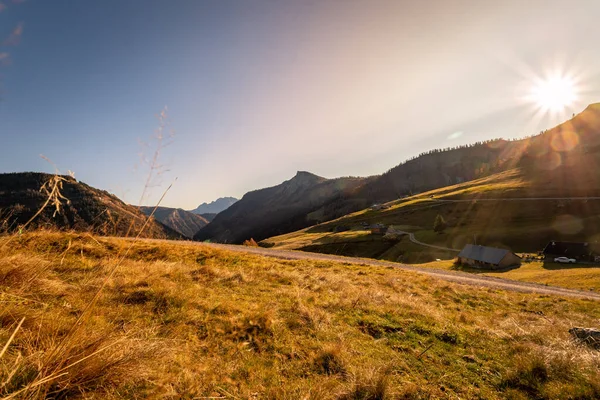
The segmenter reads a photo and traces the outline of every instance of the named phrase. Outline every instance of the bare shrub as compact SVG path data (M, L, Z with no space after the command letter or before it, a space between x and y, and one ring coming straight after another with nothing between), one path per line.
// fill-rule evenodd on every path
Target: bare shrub
M244 241L243 244L244 246L253 247L259 247L259 246L256 241L252 238L249 239Z

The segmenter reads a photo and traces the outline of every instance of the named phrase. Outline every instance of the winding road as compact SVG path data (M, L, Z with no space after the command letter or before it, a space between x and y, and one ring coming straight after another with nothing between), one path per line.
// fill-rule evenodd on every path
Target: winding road
M440 250L456 252L460 252L460 250L441 246L433 245L422 242L415 238L415 237L414 233L398 230L394 229L392 233L401 234L405 234L409 236L409 240L414 243L419 245L436 249Z
M205 245L215 248L282 259L295 260L335 261L349 264L392 267L423 274L447 281L478 287L485 287L516 292L531 293L562 296L576 298L581 298L600 301L600 293L544 285L486 276L470 273L429 268L371 259L347 257L334 255L298 251L261 248L236 245L231 245L208 243L198 243L198 245Z

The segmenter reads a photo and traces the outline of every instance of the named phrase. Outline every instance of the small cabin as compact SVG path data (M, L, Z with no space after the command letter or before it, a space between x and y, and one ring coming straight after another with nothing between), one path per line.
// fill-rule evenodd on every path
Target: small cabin
M371 234L380 235L385 235L388 229L388 228L386 225L382 224L373 224L375 225L371 225L370 228Z
M509 250L471 244L467 244L458 255L458 263L464 265L484 269L502 269L521 265L521 258Z

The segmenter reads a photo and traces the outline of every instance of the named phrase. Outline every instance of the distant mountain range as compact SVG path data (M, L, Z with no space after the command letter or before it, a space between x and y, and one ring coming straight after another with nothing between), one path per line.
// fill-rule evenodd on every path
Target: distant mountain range
M189 211L195 214L217 214L225 210L238 201L238 199L231 197L222 197L210 203L203 203L195 209Z
M295 177L276 186L250 192L244 195L242 199L217 215L211 223L203 228L194 236L194 240L205 240L209 239L221 242L238 243L250 238L258 240L271 236L288 232L314 224L318 220L309 216L309 214L346 192L351 192L365 183L369 179L363 178L349 178L327 179L301 170Z
M191 212L180 209L164 207L157 207L153 215L156 220L176 231L187 238L192 239L195 234L203 227L210 223L207 219L200 215L195 214ZM151 215L155 207L147 206L141 206L140 209L145 215Z
M135 236L141 229L147 217L136 207L126 204L115 196L105 191L96 189L76 180L69 176L62 176L62 187L60 191L63 197L61 211L55 213L55 209L51 203L30 223L29 228L45 228L86 231L109 236ZM42 173L25 172L27 173L14 173L0 174L0 231L14 231L33 217L42 207L49 197L39 189L51 179L53 175ZM180 239L180 234L152 218L141 234L142 237Z

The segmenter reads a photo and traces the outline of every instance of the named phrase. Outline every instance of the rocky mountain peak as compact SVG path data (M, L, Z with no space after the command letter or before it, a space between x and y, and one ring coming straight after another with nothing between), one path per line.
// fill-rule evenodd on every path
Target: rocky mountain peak
M290 180L288 182L292 183L296 185L313 185L327 180L327 179L311 173L306 171L297 171L296 175Z

